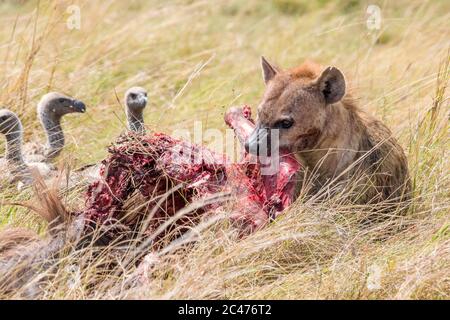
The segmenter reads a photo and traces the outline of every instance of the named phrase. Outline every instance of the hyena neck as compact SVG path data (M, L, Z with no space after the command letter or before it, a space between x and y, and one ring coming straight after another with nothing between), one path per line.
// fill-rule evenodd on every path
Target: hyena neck
M50 114L46 112L40 112L40 119L45 131L47 140L45 148L45 156L49 159L56 157L60 153L63 148L65 144L65 140L60 121L62 118Z
M335 177L340 174L356 159L364 130L364 124L357 107L351 99L346 99L339 103L329 106L324 127L316 144L311 150L299 152L298 157L303 164L311 170L315 169L325 178Z
M143 114L142 112L134 111L134 113L131 109L127 108L127 121L128 129L131 131L139 133L145 133L144 123Z

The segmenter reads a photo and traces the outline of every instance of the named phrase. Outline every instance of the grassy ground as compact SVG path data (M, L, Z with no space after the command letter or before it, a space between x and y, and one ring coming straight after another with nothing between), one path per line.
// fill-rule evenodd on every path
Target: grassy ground
M293 66L306 58L340 67L351 81L351 89L357 96L361 107L382 119L392 130L406 150L415 189L415 204L406 217L390 219L381 225L362 228L355 222L368 208L342 205L337 198L324 202L300 200L276 223L242 241L233 240L233 229L223 224L201 229L195 237L202 239L188 250L167 250L150 270L152 282L133 290L122 285L135 269L127 268L119 277L102 275L100 258L86 263L81 252L70 252L62 259L56 275L48 284L44 298L357 298L403 298L450 299L450 257L448 127L449 109L448 90L450 51L450 6L448 1L372 1L380 6L382 17L381 29L369 31L366 25L367 1L297 1L293 0L249 1L108 1L0 1L0 104L18 113L24 123L26 140L44 139L34 112L39 97L50 90L62 91L85 101L88 106L88 114L68 116L64 122L68 145L58 163L70 162L79 165L102 159L106 154L106 147L124 128L124 112L120 101L127 87L139 85L149 89L149 105L144 116L151 128L169 133L176 128L191 129L194 121L201 120L204 127L224 129L223 113L229 106L244 103L257 104L264 89L259 68L259 56L264 55L282 66ZM4 187L0 191L0 225L25 227L44 233L47 225L28 209L4 203L35 201L31 192ZM69 30L66 25L68 5L74 3L81 7L81 30ZM71 208L81 205L79 191L64 196L64 204ZM0 287L0 297L19 297L22 291L3 293ZM76 266L76 273L67 270L66 265ZM67 281L75 277L72 285L67 287ZM0 152L5 144L0 140Z

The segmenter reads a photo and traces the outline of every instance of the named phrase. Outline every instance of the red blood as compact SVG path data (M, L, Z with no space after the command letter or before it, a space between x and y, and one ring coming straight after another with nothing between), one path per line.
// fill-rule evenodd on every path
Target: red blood
M246 153L244 153L242 162L236 166L250 168L251 172L247 170L244 174L240 173L236 179L231 184L232 186L243 184L250 186L246 192L237 193L241 195L238 202L238 206L232 215L232 219L240 224L247 232L251 232L265 225L270 219L275 217L292 203L294 197L295 187L295 175L300 170L300 165L293 155L284 150L279 150L279 159L270 159L270 163L275 160L279 160L279 169L274 175L261 175L261 166L254 157ZM234 129L235 133L242 145L255 128L254 122L251 119L251 110L247 105L243 108L231 108L225 116L225 121L230 127Z
M145 136L130 133L121 136L115 144L108 149L110 156L102 162L102 179L90 185L87 192L86 209L82 212L86 218L98 224L105 224L118 220L130 230L135 230L141 221L152 215L145 232L150 235L169 218L187 205L221 192L228 192L233 195L231 221L240 228L244 235L262 227L292 203L294 194L295 176L300 168L299 164L293 156L280 151L280 164L278 172L272 175L261 175L261 166L255 157L243 152L241 161L237 163L230 163L225 156L211 151L206 148L173 138L162 133L155 133ZM251 109L246 105L244 108L231 108L225 116L225 122L232 127L242 145L255 126L251 118ZM185 216L158 237L159 238L176 228L180 232L195 223L200 216L208 213L212 213L224 203L219 202L206 205Z

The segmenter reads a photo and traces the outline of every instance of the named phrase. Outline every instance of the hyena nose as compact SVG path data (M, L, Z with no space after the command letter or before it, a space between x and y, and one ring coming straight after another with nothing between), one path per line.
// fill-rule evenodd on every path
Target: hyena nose
M264 157L271 156L271 138L269 132L270 130L266 128L261 128L263 129L257 127L253 132L247 139L244 144L246 152L260 157Z
M260 129L256 128L255 129L246 140L244 144L246 152L252 154L258 155L258 146L259 140L258 136L259 134L259 130Z
M260 144L264 142L265 142L266 132L266 130L256 127L255 129L245 142L245 148L246 152L257 156L260 155Z
M245 150L248 154L250 151L250 145L248 139L247 139L244 144Z

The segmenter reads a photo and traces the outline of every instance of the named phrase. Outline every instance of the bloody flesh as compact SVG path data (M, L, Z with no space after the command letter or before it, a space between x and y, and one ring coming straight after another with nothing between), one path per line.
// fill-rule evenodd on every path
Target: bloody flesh
M294 157L286 152L279 151L279 170L273 175L262 175L261 164L252 156L243 151L242 158L238 163L232 163L223 155L211 151L206 148L173 138L160 132L144 136L129 133L122 136L109 150L110 156L102 162L101 175L102 179L90 185L87 194L86 208L83 212L86 218L98 224L105 224L118 220L126 228L134 231L139 221L148 217L145 232L150 235L178 211L191 203L203 200L220 192L232 195L231 199L231 220L245 233L253 232L266 224L292 203L294 197L295 177L300 168L299 164ZM254 129L250 108L246 106L242 108L232 108L225 114L225 122L231 127L242 145ZM183 231L183 227L189 227L205 214L212 213L225 203L219 200L215 203L207 203L177 220L169 230Z
M261 174L261 165L256 157L249 154L244 151L243 158L239 164L230 165L240 172L243 168L247 168L246 174L240 173L229 185L233 186L241 184L252 185L247 191L241 194L241 198L232 216L232 220L238 222L245 228L247 232L251 232L263 226L271 219L273 219L293 202L296 183L295 178L300 166L295 157L286 150L279 150L279 158L275 159L269 159L268 163L274 164L274 161L278 161L278 166L275 174ZM228 126L233 129L242 146L255 127L255 125L251 117L251 109L247 105L242 108L232 108L225 114L225 121Z

